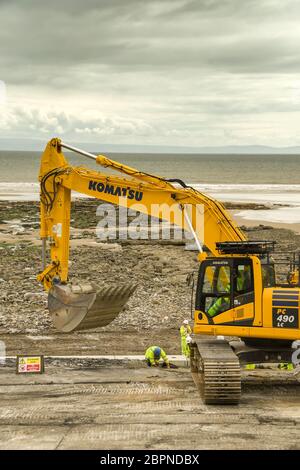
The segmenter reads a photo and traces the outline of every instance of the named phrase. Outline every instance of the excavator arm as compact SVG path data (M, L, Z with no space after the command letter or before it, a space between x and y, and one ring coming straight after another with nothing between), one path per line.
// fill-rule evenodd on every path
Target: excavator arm
M110 203L129 208L169 222L192 232L201 255L204 245L213 255L217 255L216 242L229 241L245 241L245 236L236 225L222 204L178 180L169 181L158 176L148 174L114 161L102 155L96 156L62 143L60 139L52 139L47 145L42 157L39 178L40 182L41 236L43 243L43 272L37 277L49 292L49 306L57 320L59 329L63 329L60 320L70 318L70 312L75 310L77 314L76 319L81 318L80 322L67 320L68 328L82 327L88 311L93 309L95 322L88 322L85 327L95 326L97 315L95 304L101 296L95 287L90 285L70 287L68 282L71 194L71 190ZM94 160L101 166L117 171L122 175L115 176L82 167L74 167L69 164L62 152L63 148L74 151ZM127 300L135 288L131 286L126 289L122 287L120 292L115 292L107 302L111 304L117 298L118 307L123 306L121 296ZM45 253L47 240L49 242L51 263L47 266Z
M94 156L95 160L99 165L116 170L131 178L114 176L80 167L73 167L69 165L62 152L62 147L74 150L85 155L92 155L70 146L65 145L58 139L53 139L48 144L42 157L39 179L41 187L41 238L50 240L51 252L51 265L46 267L38 279L43 282L46 289L50 289L52 279L55 275L59 276L61 282L67 282L68 274L69 239L71 196L71 190L97 199L121 206L127 207L167 221L188 230L193 230L195 235L200 242L207 247L212 254L217 255L216 242L229 241L242 241L246 240L245 236L236 225L222 204L210 197L188 186L179 187L160 177L147 174L114 161L103 156Z

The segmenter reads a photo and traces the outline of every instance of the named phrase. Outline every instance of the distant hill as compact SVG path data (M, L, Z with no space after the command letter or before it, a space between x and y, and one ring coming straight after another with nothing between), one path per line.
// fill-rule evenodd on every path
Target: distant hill
M269 154L296 154L300 155L300 146L282 147L276 147L257 145L242 145L193 147L185 146L141 145L111 144L102 144L90 142L72 142L66 138L67 143L91 152L129 153L161 153L200 154ZM47 141L47 137L44 141L32 139L10 139L0 138L0 150L39 151L43 150Z

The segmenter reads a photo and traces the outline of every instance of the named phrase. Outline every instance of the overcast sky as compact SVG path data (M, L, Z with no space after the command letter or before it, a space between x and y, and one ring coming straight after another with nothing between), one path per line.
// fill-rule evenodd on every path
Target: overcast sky
M0 83L0 140L31 139L47 140L53 136L60 136L69 142L93 142L119 144L172 145L184 146L249 145L291 146L300 145L300 0L294 0L63 0L0 0L0 78L6 87L6 100L4 100L4 85Z

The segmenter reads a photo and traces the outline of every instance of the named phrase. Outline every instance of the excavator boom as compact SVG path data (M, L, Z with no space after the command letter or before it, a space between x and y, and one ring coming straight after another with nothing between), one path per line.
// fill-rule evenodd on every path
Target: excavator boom
M43 241L43 253L49 241L51 262L47 267L44 263L43 269L38 278L49 292L49 308L57 328L63 331L100 326L110 323L118 314L134 291L135 285L121 285L105 293L92 284L71 286L68 277L71 197L71 190L120 206L124 206L160 219L166 220L193 233L200 253L204 245L216 256L216 241L245 241L245 236L235 224L222 204L177 180L169 181L161 177L148 174L114 161L102 155L97 156L63 143L60 139L52 139L47 145L42 157L39 176L41 192L41 237ZM63 147L96 161L100 166L120 172L121 176L109 175L82 167L74 167L69 164L62 151Z

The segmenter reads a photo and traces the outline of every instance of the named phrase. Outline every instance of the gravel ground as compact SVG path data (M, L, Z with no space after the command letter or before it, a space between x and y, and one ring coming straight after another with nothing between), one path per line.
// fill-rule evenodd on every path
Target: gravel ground
M92 281L100 285L134 282L138 283L138 288L116 320L104 330L143 329L149 330L158 329L178 329L183 318L190 317L191 289L186 283L186 278L189 273L198 269L196 252L186 251L184 245L176 244L146 243L97 243L92 229L95 225L95 201L76 202L73 212L70 278L74 281ZM36 276L41 267L41 257L38 231L36 227L38 222L38 205L29 203L2 203L0 209L0 333L48 334L53 332L52 323L47 310L47 295L37 281ZM249 228L248 235L251 239L277 240L279 248L292 249L300 248L300 236L289 230L260 226Z

